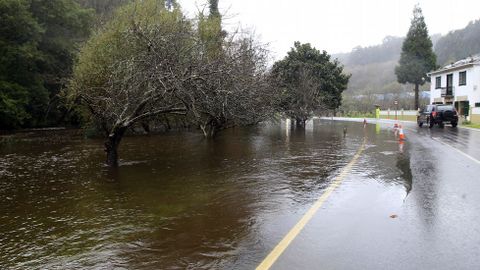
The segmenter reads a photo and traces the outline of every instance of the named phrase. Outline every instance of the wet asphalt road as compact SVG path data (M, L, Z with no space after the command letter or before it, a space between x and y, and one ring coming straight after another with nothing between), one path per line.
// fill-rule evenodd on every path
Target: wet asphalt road
M271 269L480 269L480 131L448 127L442 128L418 128L414 123L403 123L406 139L403 145L399 143L393 131L393 122L379 121L379 124L369 123L366 130L371 130L375 125L376 135L365 134L373 138L368 138L367 148L353 170L335 191L275 263ZM388 184L389 170L394 178L401 178L403 189L394 181Z

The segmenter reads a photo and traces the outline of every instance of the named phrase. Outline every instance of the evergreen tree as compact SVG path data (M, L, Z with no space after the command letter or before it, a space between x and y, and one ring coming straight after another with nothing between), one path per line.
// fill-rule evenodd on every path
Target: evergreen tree
M220 13L218 7L218 0L209 0L209 6L210 17L220 17Z
M436 56L433 51L432 47L432 42L428 34L428 30L420 7L416 5L413 11L413 18L406 38L403 43L401 57L399 61L399 65L395 68L395 72L398 82L403 84L410 83L415 85L415 108L419 108L419 100L418 96L419 92L419 86L424 84L426 80L428 80L426 73L436 68Z

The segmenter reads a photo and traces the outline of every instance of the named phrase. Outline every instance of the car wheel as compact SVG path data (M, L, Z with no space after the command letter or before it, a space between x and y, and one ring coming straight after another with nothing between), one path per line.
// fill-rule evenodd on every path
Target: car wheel
M423 122L418 122L418 126L421 127L423 126Z
M442 122L440 122L439 125L440 128L444 128L445 124Z
M457 127L458 123L459 122L453 122L451 123L452 127L455 127L453 128Z

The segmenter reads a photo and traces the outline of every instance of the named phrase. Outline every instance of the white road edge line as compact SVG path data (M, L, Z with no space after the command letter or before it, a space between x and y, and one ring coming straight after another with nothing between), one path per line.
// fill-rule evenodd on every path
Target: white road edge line
M458 149L451 145L441 141L434 138L430 138L433 140L440 143L453 149L464 156L477 163L478 164L480 164L480 161L469 155Z
M433 140L439 143L449 147L456 151L465 157L466 157L471 160L478 164L480 164L480 161L473 157L460 150L449 144L441 141L435 138L431 137L429 137ZM416 131L410 128L404 128L410 131L414 132Z

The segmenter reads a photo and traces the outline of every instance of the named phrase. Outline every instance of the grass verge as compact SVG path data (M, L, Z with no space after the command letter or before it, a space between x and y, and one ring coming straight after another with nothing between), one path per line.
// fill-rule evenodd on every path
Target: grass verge
M462 123L462 126L465 127L480 129L480 124L470 123Z

